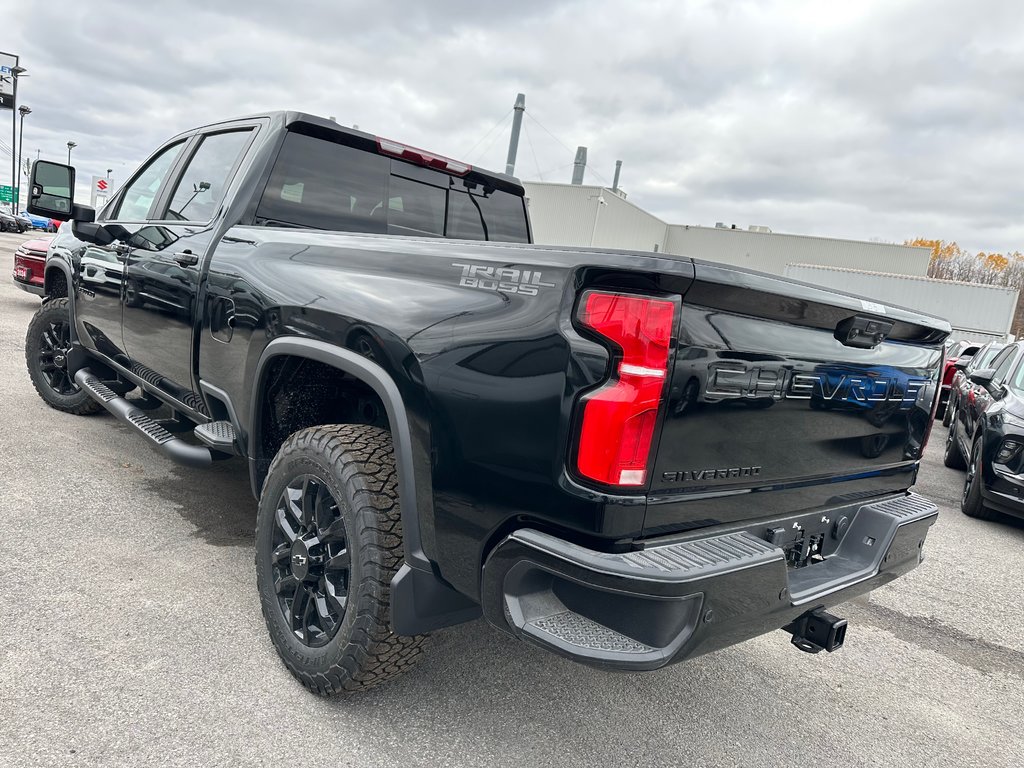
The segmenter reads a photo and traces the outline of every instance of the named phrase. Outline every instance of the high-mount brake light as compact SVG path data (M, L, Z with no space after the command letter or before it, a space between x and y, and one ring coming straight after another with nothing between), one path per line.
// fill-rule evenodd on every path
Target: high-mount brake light
M585 295L580 305L577 321L618 347L614 356L619 361L608 384L582 398L583 415L576 464L579 475L605 484L628 487L642 486L646 483L651 449L658 413L668 376L669 351L675 323L675 303L669 300L629 294L592 291Z
M387 139L377 137L377 146L381 153L458 176L463 176L469 173L472 169L471 165Z

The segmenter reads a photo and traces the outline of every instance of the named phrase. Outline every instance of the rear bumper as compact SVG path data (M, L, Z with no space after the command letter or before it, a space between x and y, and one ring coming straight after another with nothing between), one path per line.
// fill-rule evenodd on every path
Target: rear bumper
M908 494L868 504L851 504L821 513L793 516L755 525L735 526L619 554L593 551L532 529L520 529L504 539L491 553L483 568L482 606L486 618L499 629L574 660L613 669L649 670L677 662L781 628L813 608L837 604L878 587L915 568L923 558L922 550L927 531L937 517L937 507L920 496ZM829 557L801 568L789 568L784 550L765 539L772 529L830 530Z

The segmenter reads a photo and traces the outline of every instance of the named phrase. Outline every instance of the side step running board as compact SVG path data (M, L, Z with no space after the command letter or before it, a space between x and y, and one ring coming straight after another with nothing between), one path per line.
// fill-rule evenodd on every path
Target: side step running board
M148 441L151 447L178 463L188 466L202 468L210 466L214 458L209 448L192 444L174 436L155 420L124 398L118 395L108 387L87 368L82 368L75 375L75 382L95 400L121 421L135 430Z

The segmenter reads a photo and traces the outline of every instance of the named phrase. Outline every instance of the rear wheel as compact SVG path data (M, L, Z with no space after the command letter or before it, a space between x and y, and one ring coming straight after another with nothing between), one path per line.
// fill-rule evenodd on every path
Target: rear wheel
M942 419L943 426L949 427L952 421L953 414L956 407L956 402L952 395L946 406Z
M389 432L366 425L326 425L300 430L286 440L271 465L259 504L256 534L256 572L262 610L273 642L286 667L308 689L322 696L370 688L407 670L420 654L425 636L398 636L390 630L390 584L404 557L394 453Z
M949 429L946 441L943 462L946 467L960 470L965 469L967 465L965 461L956 439L956 426L954 425Z
M33 385L40 396L46 403L57 410L80 415L94 414L103 407L79 388L68 368L68 358L71 351L71 323L69 299L60 298L48 301L37 310L28 327L25 349L27 366Z
M983 481L982 474L981 438L979 437L974 444L971 455L971 460L966 479L962 499L961 508L963 513L968 516L985 520L996 520L1000 514L985 506L981 490Z

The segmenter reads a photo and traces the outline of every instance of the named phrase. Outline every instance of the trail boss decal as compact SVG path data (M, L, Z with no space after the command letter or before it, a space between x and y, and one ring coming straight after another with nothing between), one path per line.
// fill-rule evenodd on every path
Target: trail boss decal
M453 267L461 268L462 272L459 285L465 287L479 288L496 292L515 293L530 296L537 296L540 288L554 287L555 283L543 281L541 271L458 263L452 263Z

